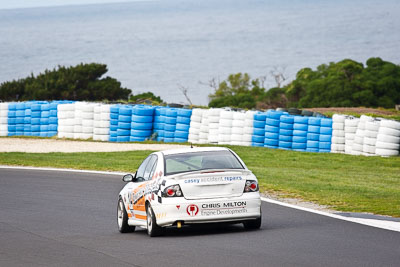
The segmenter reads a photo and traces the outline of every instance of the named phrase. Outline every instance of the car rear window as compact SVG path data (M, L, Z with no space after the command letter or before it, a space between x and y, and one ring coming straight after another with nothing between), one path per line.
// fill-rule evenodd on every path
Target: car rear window
M179 173L196 171L200 170L215 169L244 169L244 168L238 159L229 151L213 151L211 152L198 152L177 154L167 155L165 157L165 175L170 175Z

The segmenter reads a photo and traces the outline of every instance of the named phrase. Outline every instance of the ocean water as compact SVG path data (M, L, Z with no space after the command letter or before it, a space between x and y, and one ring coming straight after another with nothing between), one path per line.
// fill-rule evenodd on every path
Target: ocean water
M246 0L184 0L160 0L112 4L0 10L0 82L20 78L62 65L75 65L81 63L97 62L107 64L109 69L107 75L117 78L123 86L132 89L134 94L151 91L168 102L187 103L179 88L182 86L188 88L188 94L193 103L205 105L213 89L206 85L211 79L222 80L232 73L247 72L254 78L266 75L265 87L269 88L276 85L270 73L272 69L282 70L288 81L294 79L297 71L305 66L314 68L320 64L350 58L364 63L369 57L378 57L400 64L400 1L396 0Z

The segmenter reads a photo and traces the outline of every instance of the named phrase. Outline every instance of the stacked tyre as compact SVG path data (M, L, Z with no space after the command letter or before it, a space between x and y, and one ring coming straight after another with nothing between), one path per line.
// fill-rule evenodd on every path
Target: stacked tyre
M174 138L176 129L177 115L177 109L173 108L170 108L166 110L166 115L164 127L164 142L174 142Z
M376 149L375 151L377 155L384 156L395 156L399 155L400 141L400 122L391 120L381 120L380 125L378 132L376 145Z
M16 103L9 103L8 110L8 136L15 136L16 134Z
M208 116L209 126L208 143L213 144L217 144L218 142L219 126L220 114L222 111L222 109L217 108L213 108L209 110L209 118Z
M153 123L154 117L154 107L150 106L138 105L133 107L132 111L131 124L130 141L135 142L139 142L147 140L152 134Z
M367 121L371 122L374 120L373 118L368 116L362 115L358 124L357 130L354 139L352 149L352 154L355 155L362 155L364 154L363 150L365 133L365 125Z
M0 136L7 136L8 134L8 103L0 103Z
M345 135L345 153L348 154L352 154L352 148L359 121L359 118L356 118L352 116L349 116L345 118L345 129L344 127Z
M41 103L39 102L33 102L30 106L30 116L31 132L31 136L40 136L41 116ZM28 112L25 113L29 113L29 110Z
M58 126L57 109L58 103L56 102L52 102L51 104L50 102L49 108L48 133L48 137L52 137L57 135L58 130Z
M156 135L156 140L159 141L163 141L164 135L164 130L165 112L165 108L161 107L156 107L154 111L153 126L153 133L157 134ZM163 112L163 116L162 114Z
M309 117L295 116L294 119L293 128L292 149L296 151L306 151L307 145L307 141L308 121Z
M233 145L244 145L243 141L244 129L243 125L244 125L246 114L242 112L234 112L233 114L232 127L230 140L231 140L230 144Z
M319 144L319 152L323 152L328 153L331 151L331 147L332 133L333 132L332 127L333 122L332 119L328 118L322 118L320 123L321 123L320 127Z
M264 146L270 148L278 148L279 146L279 133L280 117L285 114L280 111L268 110L266 114L265 131L265 133Z
M331 152L334 153L344 153L345 149L345 133L344 128L346 116L338 114L334 114L332 118L333 123L332 124L332 129L333 129L332 133L332 137Z
M368 156L372 156L376 155L375 152L375 148L377 140L378 131L380 126L380 120L375 120L373 121L367 121L365 124L365 128L363 144L363 155Z
M208 118L209 114L209 110L203 110L202 115L201 123L200 127L199 138L199 142L200 144L204 144L208 143L209 127L209 120Z
M84 106L88 103L80 102L76 102L75 104L75 108L74 125L73 123L74 131L73 129L74 135L73 139L80 139L82 138L83 128L82 123L83 117L82 119L83 110Z
M246 111L245 116L243 132L242 141L242 145L245 146L251 146L252 144L252 135L254 130L253 126L254 122L254 116L255 112L253 111Z
M74 138L74 133L75 111L75 104L71 103L67 104L59 104L57 107L58 129L58 137L61 138ZM32 107L32 131L34 131L34 119L36 116L35 106L33 104ZM40 115L40 110L39 113Z
M233 111L227 110L223 110L220 114L219 128L218 131L218 144L226 145L231 143L231 139L233 115Z
M81 138L84 139L88 139L93 138L94 122L94 107L97 106L98 106L98 104L88 103L83 107L82 112L82 131Z
M32 135L31 126L31 108L32 102L25 102L24 117L24 136L30 136Z
M43 137L48 137L49 127L50 108L50 104L46 103L42 103L44 104L41 104L41 108L40 127L40 136Z
M294 120L294 116L290 115L283 115L280 117L279 132L279 139L278 148L281 149L290 150L292 149L293 129Z
M189 130L188 141L192 143L199 143L200 137L200 130L203 112L205 110L196 108L197 109L193 109L192 112L190 119L190 125Z
M175 133L174 138L174 142L180 142L178 143L187 142L188 140L190 124L191 120L192 110L188 109L178 109L177 114L177 120Z
M118 130L118 126L119 110L121 106L122 105L114 105L110 107L110 134L109 141L113 142L117 142Z
M265 138L265 129L266 123L267 115L268 114L259 112L254 114L253 126L252 145L253 146L262 147L264 146Z
M319 152L319 144L320 136L319 138L320 132L321 118L317 117L310 117L308 120L307 142L307 146L306 151L309 152Z
M24 126L25 108L25 103L23 102L20 102L16 103L16 121L15 119L16 127L16 133L15 135L19 136L23 136L24 134Z
M106 105L102 104L94 107L93 135L93 140L102 141L108 141L110 136L110 105Z
M130 140L131 132L132 112L132 106L124 105L119 108L118 119L117 138L117 142L129 142Z

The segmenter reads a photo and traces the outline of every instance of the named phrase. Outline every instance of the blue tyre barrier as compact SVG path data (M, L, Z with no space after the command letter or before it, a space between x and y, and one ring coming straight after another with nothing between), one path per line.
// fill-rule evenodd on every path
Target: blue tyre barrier
M329 142L319 142L319 150L323 149L324 150L330 150L331 146L331 143Z
M321 118L320 125L322 127L330 127L331 129L332 125L332 119L328 118L323 118L322 120Z
M119 128L118 130L117 128L117 136L129 136L131 134L131 130L127 129L123 129Z
M265 129L266 132L279 133L279 127L271 126L267 125L266 124Z
M192 114L192 110L188 109L179 109L177 113L177 116L180 117L186 117L190 118Z
M50 112L48 111L42 111L41 114L41 118L49 118L50 116Z
M50 131L54 132L53 131L57 132L58 128L58 125L56 124L50 124L48 125L48 129L49 133Z
M266 114L261 113L258 113L254 114L254 120L257 121L262 121L265 125L265 123L267 116Z
M110 134L109 141L112 142L117 142L117 136L111 136Z
M123 122L119 121L121 122L118 122L118 128L121 129L131 129L131 123Z
M10 117L13 118L11 117L16 117L16 111L14 110L10 110L9 109L8 114L9 119Z
M309 119L308 117L296 116L294 118L294 123L297 124L308 124L308 119Z
M175 137L174 140L174 142L182 143L187 142L187 138L181 138Z
M131 128L137 130L135 129L140 130L151 130L153 128L153 124L151 123L146 123L132 122L131 124Z
M42 104L41 107L41 111L49 111L50 109L50 105L48 104Z
M32 125L31 127L31 131L34 132L40 132L40 125Z
M307 147L306 151L309 152L319 152L319 149L317 148L311 148Z
M110 113L114 113L118 114L119 112L120 107L116 105L115 106L111 106L110 109Z
M283 141L279 141L279 148L292 148L292 142Z
M57 110L50 110L49 113L50 117L57 117Z
M290 135L291 136L287 135L279 135L279 139L278 137L279 141L293 142L292 141L292 136Z
M50 117L48 121L50 125L51 124L58 124L58 120L57 117Z
M319 141L322 142L331 142L332 136L333 135L322 135L322 133L319 137Z
M308 131L308 124L302 124L294 123L293 125L293 129L295 130Z
M39 104L32 104L31 106L31 110L32 112L37 111L41 111L41 105Z
M265 138L264 140L264 144L270 146L276 146L274 147L278 146L279 142L279 140L275 139Z
M118 121L121 122L125 122L130 123L132 119L131 120L131 116L125 115L119 115L118 117Z
M320 134L327 135L332 135L332 128L330 127L322 127L321 125L320 130Z
M118 120L119 115L117 114L119 113L110 113L110 119L113 120Z
M111 137L115 137L116 138L118 136L117 131L110 131L110 135ZM116 142L116 139L115 140Z
M254 135L252 137L252 142L259 143L264 143L265 136L264 138L264 136L260 136Z
M129 116L129 118L132 114L132 109L127 107L121 107L119 110L119 115L122 116L120 115L125 116Z
M281 121L279 125L280 129L285 129L292 130L293 128L293 124L282 122Z
M16 110L15 115L17 117L24 117L25 115L25 110Z
M164 138L164 142L170 143L168 142L174 142L174 138L170 137L166 137Z
M165 123L167 124L171 124L175 125L177 121L177 118L175 117L166 117L165 119Z
M191 119L189 118L191 117L177 117L177 121L175 122L182 124L190 124Z
M142 142L146 140L146 137L140 137L130 136L130 142Z
M275 119L269 118L267 118L266 121L266 125L275 126L279 126L280 122L280 121Z
M267 117L270 118L278 120L280 120L280 118L283 114L284 116L283 112L277 111L273 111L271 110L267 112Z
M174 131L170 131L164 130L164 137L167 138L172 138L173 139L174 138L174 134L175 132Z
M252 142L252 146L257 147L264 147L264 143L262 143Z
M15 120L15 124L24 124L25 118L23 117L16 117Z
M41 112L39 111L32 111L31 113L31 117L34 118L40 118L41 116Z
M151 116L146 116L136 115L132 115L132 122L143 123L149 123L153 122L153 117Z
M318 152L323 153L329 153L332 151L329 149L319 149Z
M48 127L48 125L40 125L40 132L44 132L49 130Z
M184 124L176 124L176 130L183 131L189 131L190 127L190 125Z
M110 131L117 131L118 127L118 125L110 125Z
M308 132L311 133L320 133L320 126L310 125L308 127Z
M319 146L319 142L318 141L308 140L307 143L307 148L317 148L318 150Z
M49 123L49 118L41 118L40 120L40 124L43 125L48 125Z
M307 131L299 130L293 130L293 136L307 136Z
M265 126L265 122L263 121L254 120L253 123L253 127L256 128L264 128Z
M31 109L26 109L24 113L25 113L25 116L31 116L31 112L32 113Z
M110 121L110 125L118 125L118 120L114 119L111 119Z
M24 125L22 124L23 125L18 125L17 123L16 128L16 132L23 132L24 130Z
M175 109L167 109L165 113L166 116L169 117L177 117L177 110Z
M176 125L172 124L164 124L164 130L167 131L174 132L176 129Z
M274 139L278 139L279 137L279 133L265 132L265 138Z
M178 138L185 139L187 140L188 138L189 132L185 131L175 131L174 138Z
M264 147L272 149L276 149L279 147L277 146L273 146L264 144Z
M319 141L319 134L311 133L307 133L307 140L314 141Z
M9 125L12 124L16 124L16 118L12 118L8 117L7 122Z
M153 117L154 113L154 108L152 107L140 106L138 107L134 107L133 110L132 114L142 116L148 116Z
M280 118L280 122L282 123L293 124L294 121L294 117L289 115L282 115Z
M293 142L292 144L292 148L293 150L300 149L305 150L307 146L307 143L303 142L305 143L301 142Z
M153 125L153 129L158 130L164 130L164 123L154 123Z
M265 134L265 129L263 128L253 128L253 135L262 136L266 135Z
M292 136L293 134L293 130L284 129L280 128L279 130L279 134L282 135Z
M135 129L130 131L130 135L136 137L147 137L151 135L152 131L150 130L137 130Z
M309 117L308 124L311 125L320 126L321 118L313 117Z
M306 143L307 141L307 137L305 136L293 136L292 140L293 144L294 142L299 143Z
M53 136L57 135L57 131L48 131L48 137L53 137Z
M117 136L116 141L119 142L129 142L130 140L130 136Z

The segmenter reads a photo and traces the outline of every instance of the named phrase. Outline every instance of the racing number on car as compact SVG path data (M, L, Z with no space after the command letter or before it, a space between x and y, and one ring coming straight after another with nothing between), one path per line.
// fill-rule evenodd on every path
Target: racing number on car
M189 216L193 216L192 217L197 215L199 211L199 209L197 205L193 204L190 205L189 204L186 210Z

